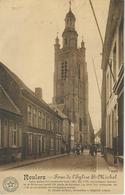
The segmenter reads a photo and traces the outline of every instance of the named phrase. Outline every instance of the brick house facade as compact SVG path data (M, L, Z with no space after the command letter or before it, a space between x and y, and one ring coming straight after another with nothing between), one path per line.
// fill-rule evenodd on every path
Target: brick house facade
M35 158L50 155L57 154L61 152L62 137L62 127L63 119L59 116L57 112L55 112L49 107L45 101L27 87L14 73L7 68L4 64L0 63L0 82L1 90L6 92L8 96L11 103L16 110L16 112L13 111L12 107L3 111L0 106L0 135L1 141L5 129L3 129L3 120L2 118L6 115L5 119L9 120L14 117L15 121L19 124L19 129L21 129L21 133L18 135L18 139L20 142L20 148L21 154L19 155L23 158ZM0 147L0 151L2 151L5 155L5 150L3 150L3 147ZM9 141L8 137L6 141L9 145ZM3 99L2 94L0 99Z

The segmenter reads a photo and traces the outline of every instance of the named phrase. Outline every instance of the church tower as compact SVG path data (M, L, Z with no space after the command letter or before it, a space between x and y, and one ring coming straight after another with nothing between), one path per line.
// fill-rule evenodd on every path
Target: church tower
M78 35L78 34L76 30L75 29L75 24L76 20L75 16L72 11L70 5L69 11L66 15L65 20L65 28L62 34L62 48L60 48L60 45L58 35L56 38L54 48L55 46L55 56L54 79L54 92L53 103L59 106L62 110L70 119L74 124L75 130L75 143L87 144L88 142L88 80L87 65L85 57L85 50L86 52L84 41L82 40L80 49L77 45Z

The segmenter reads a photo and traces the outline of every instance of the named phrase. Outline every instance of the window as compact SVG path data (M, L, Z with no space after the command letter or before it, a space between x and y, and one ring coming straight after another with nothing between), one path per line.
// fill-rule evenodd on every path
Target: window
M120 67L123 63L124 55L123 56L124 52L124 48L123 50L124 46L123 41L123 35L124 37L123 32L123 20L122 20L120 25L119 32L119 69Z
M43 138L42 142L43 144L42 143L43 148L43 152L46 152L46 137L45 136L41 137Z
M53 132L54 128L54 123L52 119L51 124L51 129Z
M79 131L82 131L82 120L83 119L79 118Z
M106 147L109 147L109 115L107 115L106 122Z
M6 118L4 121L4 147L7 147L8 145L8 120Z
M58 120L58 131L61 132L62 130L62 125L61 120Z
M39 110L38 119L38 128L42 128L42 114Z
M113 74L115 79L116 79L116 42L113 50Z
M112 92L112 79L111 70L110 73L110 95ZM112 71L112 62L111 60L110 67Z
M67 45L67 39L65 37L64 41L65 39L65 45Z
M55 120L55 129L57 133L58 131L58 122L56 118Z
M42 152L42 135L40 135L39 140L39 149L41 155Z
M18 146L21 147L22 145L22 132L21 123L19 123L18 126L18 139L19 141Z
M46 129L49 130L49 120L47 115L46 118Z
M109 73L107 74L106 87L106 92L107 102L109 98Z
M0 118L0 147L2 146L2 142L1 144L2 138L2 122Z
M50 141L50 148L53 149L54 149L54 138L51 138Z
M31 120L32 122L31 111L31 106L28 106L27 109L27 115L28 125L31 125L32 124Z
M62 63L61 66L61 79L65 80L67 77L67 61L66 61Z
M78 63L78 77L80 80L80 65Z
M13 146L17 146L17 123L15 121L13 125L12 136L12 144Z
M33 153L32 152L32 134L28 134L28 146L29 154Z
M35 109L33 109L33 126L36 127L37 127L37 110Z
M110 149L110 116L109 114L108 123L108 146Z
M46 118L44 112L42 115L42 128L45 129L46 127Z

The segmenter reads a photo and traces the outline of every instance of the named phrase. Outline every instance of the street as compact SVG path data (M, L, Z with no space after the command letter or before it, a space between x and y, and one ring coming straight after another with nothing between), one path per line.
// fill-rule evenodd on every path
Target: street
M62 157L52 159L36 163L22 167L18 168L15 169L34 169L50 170L54 169L59 170L59 169L78 170L87 170L91 171L92 170L94 171L103 169L108 170L109 166L108 165L104 159L99 152L96 157L93 157L89 155L89 151L87 150L85 150L83 154L77 156L74 154L67 155Z

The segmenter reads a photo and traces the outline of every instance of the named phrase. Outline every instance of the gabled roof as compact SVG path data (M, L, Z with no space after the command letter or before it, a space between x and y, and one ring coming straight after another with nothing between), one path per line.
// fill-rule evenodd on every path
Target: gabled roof
M34 92L25 85L21 79L8 68L1 62L0 63L0 67L1 67L9 74L7 75L11 75L10 76L17 84L22 91L22 92L25 91L29 93L27 94L29 94L33 97L41 104L41 102L43 106L47 109L49 109L50 112L50 109L52 113L53 112L55 111L51 108L50 107L46 102L42 99L37 98L37 97Z
M4 109L3 110L11 112L16 114L21 115L21 113L19 109L12 100L6 92L2 86L1 84L0 87L0 109Z
M6 71L17 84L20 88L20 89L24 90L23 89L25 90L33 96L38 99L34 92L24 84L24 82L15 74L8 68L7 69L7 65L6 67L2 62L0 62L0 66L5 70L6 70ZM46 102L42 99L40 101L47 105L48 106Z
M6 71L17 84L21 89L25 89L31 93L33 94L31 95L35 95L33 91L28 88L21 79L8 68L6 67L8 66L6 66L1 62L0 61L0 65L3 69L7 70Z

